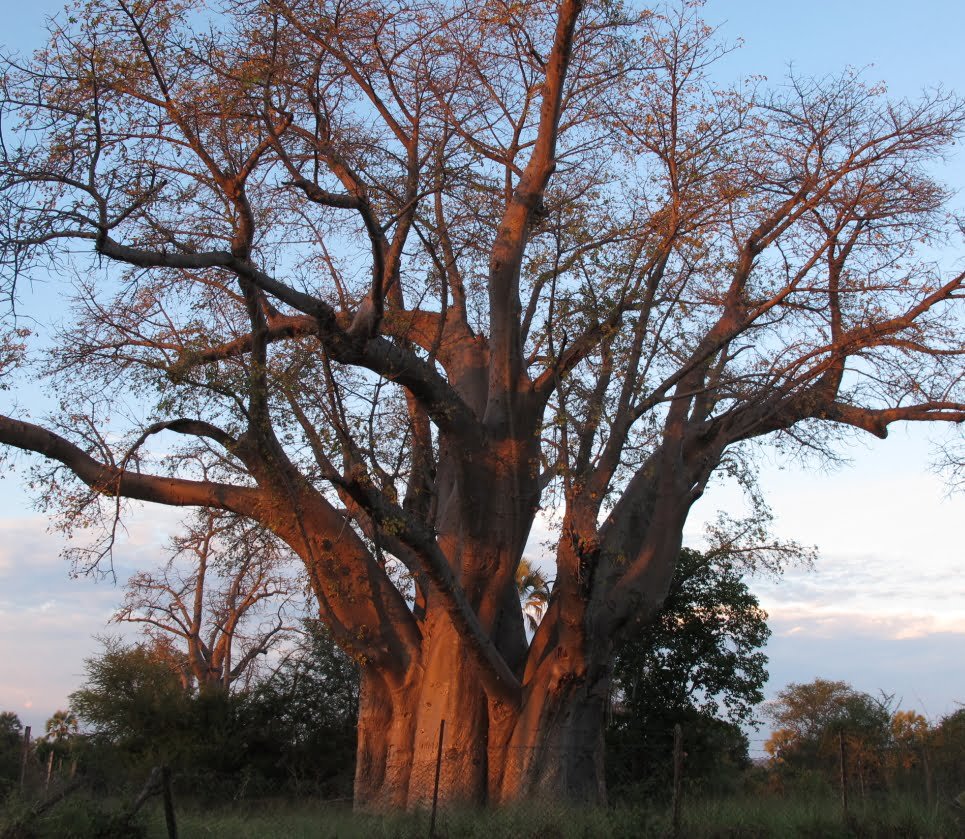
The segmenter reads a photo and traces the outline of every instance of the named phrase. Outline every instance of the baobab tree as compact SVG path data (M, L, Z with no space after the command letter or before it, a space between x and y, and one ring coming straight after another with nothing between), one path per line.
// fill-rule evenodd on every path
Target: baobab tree
M28 61L8 60L3 81L2 262L11 295L35 269L76 275L76 302L45 367L67 408L42 424L13 415L0 418L0 442L47 458L58 488L72 475L95 496L228 511L268 529L301 558L325 625L362 666L355 803L370 808L414 807L430 799L440 720L446 721L441 790L446 799L495 803L533 795L597 801L603 798L603 718L614 642L656 613L668 590L688 513L717 470L744 470L759 440L825 451L849 431L885 436L895 421L964 421L960 312L963 277L919 256L960 237L930 168L962 132L963 104L941 90L896 103L855 75L722 89L709 78L713 61L727 50L689 4L665 12L608 2L445 3L372 0L236 2L209 12L203 1L94 0L52 29L49 47ZM552 505L560 518L551 601L530 644L514 579L537 510ZM401 594L388 569L404 564L415 594Z
M235 683L248 684L262 659L295 631L289 620L292 602L299 588L289 572L290 553L267 531L250 522L208 507L173 540L171 557L160 571L140 571L127 581L124 602L112 620L140 624L148 636L169 643L185 657L188 685L202 692L229 691Z

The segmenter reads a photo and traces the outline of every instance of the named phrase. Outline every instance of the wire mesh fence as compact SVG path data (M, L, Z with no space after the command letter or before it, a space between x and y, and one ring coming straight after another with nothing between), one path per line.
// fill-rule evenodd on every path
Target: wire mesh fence
M435 738L424 738L422 750L387 754L380 782L391 799L423 812L429 835L453 835L460 806L483 799L498 800L517 782L539 801L538 816L564 824L573 816L562 800L599 800L588 786L598 783L604 770L611 808L637 807L635 818L649 818L667 832L686 830L701 802L713 797L739 799L741 795L781 801L802 793L818 797L840 817L901 795L918 802L921 808L959 813L965 803L965 755L960 744L931 741L874 743L844 732L830 733L806 749L777 751L766 736L741 736L723 744L697 727L638 726L583 743L560 741L539 745L511 744L498 750L483 743L465 744L457 728L443 725ZM26 790L38 802L68 787L69 774L79 772L73 763L26 750L23 774ZM257 792L238 779L211 777L200 784L198 778L178 771L167 786L178 808L191 806L193 799L215 789L235 789L228 802L257 801ZM320 790L306 797L344 813L351 809L349 798L323 795Z

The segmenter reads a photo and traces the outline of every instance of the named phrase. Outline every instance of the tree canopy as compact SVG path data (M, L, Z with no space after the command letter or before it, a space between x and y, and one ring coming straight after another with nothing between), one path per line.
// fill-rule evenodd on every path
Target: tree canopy
M686 547L681 553L666 600L656 620L639 628L616 652L613 678L621 693L621 700L632 718L642 718L657 711L661 713L691 710L740 724L754 721L755 707L764 700L763 687L767 680L765 645L771 633L766 624L767 615L743 579L746 569L732 557L722 554L708 556Z
M232 797L284 790L289 793L343 796L350 791L354 752L358 699L357 665L338 648L317 621L309 621L296 643L290 643L274 669L257 673L232 691L213 690L184 677L190 671L186 654L160 639L130 644L107 638L101 651L85 661L85 681L71 696L71 719L83 722L84 735L70 740L82 774L97 787L116 788L120 775L137 788L154 765L167 764L213 799L230 789Z
M23 745L23 726L17 714L10 711L2 711L0 715L0 795L6 795L19 782Z
M917 711L899 709L895 696L881 692L878 697L859 691L846 682L818 678L808 683L791 683L764 707L775 727L764 747L771 757L770 768L781 786L801 784L811 788L815 779L828 786L838 786L843 782L865 795L874 789L903 790L924 796L932 808L938 794L952 801L965 781L963 712L959 711L931 723Z
M236 2L219 8L199 0L89 0L51 28L49 47L28 58L5 59L0 100L5 137L0 154L0 270L12 298L37 271L74 279L74 302L41 367L64 409L38 423L23 414L0 416L0 443L46 457L37 480L79 520L113 519L123 498L231 512L269 531L298 554L332 636L363 665L356 800L373 807L418 806L430 798L439 721L452 721L442 787L447 798L498 801L535 793L594 799L604 796L602 726L614 643L657 613L670 587L688 513L715 473L725 469L745 477L758 440L827 454L839 436L859 431L884 437L896 421L965 421L960 303L965 275L932 260L933 250L962 239L932 165L962 135L965 108L940 88L914 101L894 101L850 70L834 78L720 84L710 68L727 50L690 2L661 10L617 2L446 3L369 0ZM529 644L514 579L536 512L546 505L560 510L555 584L540 627ZM4 382L30 360L30 337L11 330L0 358ZM415 592L397 587L399 563Z

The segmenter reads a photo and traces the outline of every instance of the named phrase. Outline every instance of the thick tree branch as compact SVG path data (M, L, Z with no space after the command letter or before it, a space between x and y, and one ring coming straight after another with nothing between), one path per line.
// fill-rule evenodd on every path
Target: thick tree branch
M102 494L178 506L200 506L217 508L256 518L264 500L259 490L211 482L148 475L114 468L99 462L65 438L34 424L0 415L0 443L40 454L65 466L92 489Z
M490 340L492 351L490 370L490 409L499 423L509 409L507 397L519 384L522 363L521 306L519 291L520 272L532 217L540 209L547 184L556 167L555 157L564 87L572 50L577 21L583 7L582 0L563 0L560 6L552 49L548 60L542 88L542 101L536 141L531 156L499 224L489 261Z
M189 270L212 268L226 269L316 320L318 337L334 359L343 363L363 366L403 386L422 402L434 422L441 428L457 437L480 433L477 418L443 377L428 364L413 353L383 338L358 339L340 326L334 308L317 298L294 289L229 253L219 251L189 254L149 251L122 245L105 236L98 241L98 252L113 259L142 267L162 267Z

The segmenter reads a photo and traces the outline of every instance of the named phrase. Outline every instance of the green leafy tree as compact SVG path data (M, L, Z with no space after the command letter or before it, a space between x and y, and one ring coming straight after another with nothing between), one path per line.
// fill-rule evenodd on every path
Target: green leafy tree
M287 788L340 796L350 793L353 773L359 685L357 664L341 651L319 623L309 621L303 637L271 674L244 690L233 692L202 690L186 675L185 655L160 639L127 645L108 638L101 653L85 661L86 681L82 688L71 695L71 706L92 734L80 744L82 768L102 780L122 769L139 776L161 762L172 766L182 778L196 778L199 791L216 796L230 789L232 796Z
M127 646L116 639L103 639L104 650L100 653L85 660L85 684L70 696L71 707L95 734L104 735L116 741L133 741L151 737L153 733L164 728L167 721L182 715L187 694L181 677L182 671L179 661L172 659L169 648L156 643L142 642Z
M708 783L717 781L748 764L747 740L740 727L754 721L754 709L763 699L767 659L762 649L770 635L766 614L744 580L747 567L741 553L713 552L706 555L690 549L682 549L665 605L655 622L641 626L617 651L614 666L614 711L608 728L610 747L608 770L613 784L665 790L675 723L680 723L685 731L689 780Z
M79 724L75 713L69 710L58 710L45 722L45 736L48 741L58 743L66 742L79 732Z
M929 748L933 759L935 775L939 790L943 796L954 799L965 793L965 708L961 708L941 719L934 729L929 742ZM961 805L965 806L964 799Z
M76 757L79 744L79 722L75 713L68 709L58 709L45 723L45 735L37 740L37 755L41 763L45 763L52 752L58 768L66 761Z
M246 701L248 757L254 770L266 778L281 778L302 790L309 789L329 797L350 795L354 770L359 696L359 665L339 648L323 625L317 621L305 621L305 636L272 675L255 686Z
M0 798L16 785L19 778L23 732L23 726L17 714L9 711L0 712Z
M81 688L70 696L71 708L99 743L110 746L130 765L143 768L162 763L179 763L190 749L195 732L193 697L184 687L184 661L167 645L156 642L142 642L126 646L116 639L103 639L103 652L85 660L85 681Z

